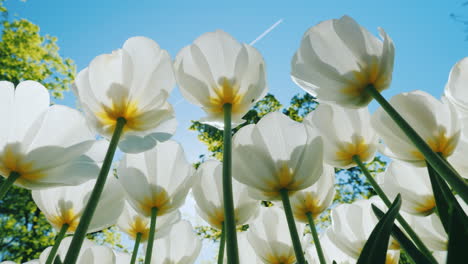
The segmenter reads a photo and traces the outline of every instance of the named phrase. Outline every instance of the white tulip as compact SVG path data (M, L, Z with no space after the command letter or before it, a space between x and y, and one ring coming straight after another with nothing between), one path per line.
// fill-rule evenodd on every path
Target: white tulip
M202 243L193 230L191 225L187 220L183 220L175 224L171 230L169 235L161 239L156 240L153 249L154 254L152 255L151 262L153 264L170 264L174 263L181 264L193 264L197 258L201 251Z
M444 94L449 101L454 105L457 111L461 117L466 118L468 117L468 69L468 57L466 57L456 63L451 70L447 83L445 87L445 92Z
M232 123L237 124L243 123L242 118L256 102L262 98L267 92L266 78L264 61L260 53L252 46L239 42L225 32L218 30L218 31L205 33L194 41L194 43L182 49L175 59L175 73L180 90L185 99L203 109L208 115L200 121L220 128L224 127L223 114L225 104L232 104Z
M388 88L391 82L394 60L394 47L393 42L383 29L379 29L383 42L357 23L351 18L346 15L341 18L324 21L309 29L302 38L300 47L294 56L291 63L291 77L295 83L321 101L335 103L345 107L356 108L367 106L372 99L370 95L366 93L365 88L370 85L380 92Z
M49 223L58 231L61 229L64 224L68 224L67 234L73 233L77 227L96 181L91 180L82 184L75 186L69 186L52 188L32 191L32 197L38 207L44 214ZM102 230L115 224L117 217L121 214L124 204L124 193L117 179L110 174L99 201L96 211L92 219L87 232L89 233Z
M421 168L415 167L403 162L397 161L392 161L386 169L385 173L382 173L377 176L378 180L378 183L390 200L394 200L397 195L400 194L402 199L402 210L408 213L416 215L426 215L430 214L434 211L436 204L427 168Z
M296 256L292 244L287 222L283 211L279 208L274 206L272 207L262 207L259 215L249 226L247 233L247 239L257 255L265 264L276 264L280 263L287 264L291 264L296 263ZM302 236L304 228L304 224L297 224L298 233Z
M377 218L374 214L371 208L371 203L381 208L385 206L379 197L375 196L369 199L355 201L351 204L341 204L334 208L331 214L332 224L330 228L327 232L329 239L342 251L352 258L358 259L365 244L371 233L378 222ZM399 254L395 262L395 255L390 250L387 254L387 263L398 263ZM399 244L390 237L389 245L389 249L399 250Z
M324 142L324 161L333 166L345 169L356 166L353 156L357 155L364 162L369 162L373 160L378 144L378 136L372 128L370 124L370 115L367 108L357 109L348 109L337 105L325 104L320 104L316 109L304 118L304 123L319 130Z
M414 91L412 92L399 94L391 98L390 103L411 126L426 142L434 152L440 153L446 158L452 155L459 141L461 131L460 128L460 121L453 106L444 101L439 101L429 94L422 91ZM386 146L382 151L382 153L392 158L411 163L417 166L425 166L425 159L422 154L385 111L380 107L373 115L371 119L372 126L383 140Z
M197 211L200 216L214 228L221 230L224 219L224 210L222 180L222 163L215 160L210 160L201 164L197 171L199 182L194 185L192 192L197 205ZM247 223L257 213L260 203L259 201L248 197L246 186L234 180L233 181L233 189L236 225L242 225Z
M141 233L141 242L145 242L148 238L149 233L150 229L150 218L140 214L136 211L126 202L122 213L119 217L116 224L119 229L129 235L132 239L136 239L138 233ZM176 211L169 214L159 217L156 222L155 233L156 239L161 238L167 235L174 224L180 221L180 211Z
M328 229L325 229L320 237L320 242L324 255L325 259L327 263L331 263L335 261L339 264L351 264L356 262L356 260L352 258L345 253L337 247L335 245L330 239L327 234L328 234ZM310 234L306 235L308 242L306 247L304 247L306 254L306 258L309 264L319 264L320 262L319 257L317 253L315 245L311 244L312 239Z
M233 139L233 177L250 188L249 193L253 198L265 200L280 200L280 190L286 190L290 193L307 188L316 182L322 173L323 159L322 138L315 134L306 132L306 127L301 123L296 122L280 112L276 112L265 115L256 125L249 125L242 128L236 133Z
M312 217L316 217L328 208L332 204L335 193L334 185L335 181L335 172L333 167L324 164L323 172L318 181L311 186L295 193L290 198L291 204L295 220L300 221L304 223L308 223L307 213L312 214Z
M90 125L99 133L108 139L112 136L118 118L124 118L126 122L119 146L121 150L125 152L136 153L147 150L155 146L157 142L169 139L175 131L176 123L173 110L167 99L175 84L171 58L167 52L159 47L157 43L150 39L143 37L134 37L129 39L124 43L123 48L115 51L111 54L98 55L90 64L77 75L75 82L74 91Z
M78 111L65 106L57 105L50 106L49 94L45 87L35 81L23 81L15 88L11 82L0 81L0 115L4 118L0 127L0 175L6 178L13 173L19 174L19 178L15 181L16 185L29 189L41 189L59 186L80 184L97 176L99 168L91 158L84 155L92 146L95 141L95 137L87 127L85 119Z
M118 173L121 184L127 194L127 198L129 202L136 211L145 216L150 217L152 208L157 208L157 215L161 216L177 210L185 201L187 194L197 178L194 175L194 169L190 163L186 160L182 147L177 143L173 141L168 141L158 144L155 148L139 154L125 154L118 168Z

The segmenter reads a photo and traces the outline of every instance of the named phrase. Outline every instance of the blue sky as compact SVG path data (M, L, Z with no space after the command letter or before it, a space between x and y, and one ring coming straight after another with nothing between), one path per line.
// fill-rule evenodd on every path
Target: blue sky
M450 18L450 13L468 14L468 7L462 8L463 1L382 1L378 0L283 1L246 0L229 1L158 1L142 0L138 1L96 0L67 1L59 0L30 0L25 3L15 0L7 0L6 5L12 16L24 17L39 25L42 33L57 36L62 56L72 58L77 64L79 70L84 69L95 56L120 48L127 38L140 35L150 37L156 41L174 57L181 48L189 44L200 35L206 32L221 29L231 34L240 41L249 43L279 19L283 19L283 23L255 45L264 56L267 66L269 90L286 106L293 95L302 92L289 78L290 61L304 32L310 27L321 21L348 14L373 33L377 33L377 27L383 27L393 40L396 47L395 67L392 86L383 94L388 98L398 93L419 89L425 90L438 97L441 95L451 67L466 55L467 42L463 30L463 26ZM205 146L197 141L195 133L187 130L191 120L196 120L204 115L201 110L185 101L181 101L181 94L175 89L170 99L171 103L181 102L176 105L176 115L180 125L174 139L182 143L191 161L195 161L199 154L205 153ZM57 103L74 106L75 99L71 93L67 93L65 99ZM371 109L375 109L375 104L371 104Z

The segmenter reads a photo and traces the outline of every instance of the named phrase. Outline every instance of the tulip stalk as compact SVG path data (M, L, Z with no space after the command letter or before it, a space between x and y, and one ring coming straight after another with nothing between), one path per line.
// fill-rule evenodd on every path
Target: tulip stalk
M224 211L224 221L227 250L228 263L233 264L239 264L238 250L236 228L234 210L234 206L232 188L232 132L231 125L232 105L227 103L223 105L224 115L224 124L223 147L223 189Z
M311 231L318 257L319 257L320 264L326 264L326 262L322 248L320 242L316 228L315 224L314 223L313 216L311 212L306 213L306 214Z
M135 242L133 250L131 259L130 264L134 264L136 261L136 260L138 253L139 245L142 237L142 233L138 232L136 235Z
M220 238L220 242L218 256L218 264L223 264L224 257L225 243L225 237L226 239L225 230L225 225L223 221L222 226L221 234Z
M112 162L116 150L125 125L127 121L122 117L117 118L117 119L115 128L102 166L95 185L89 199L76 230L64 261L64 263L70 264L74 264L77 260L82 244L95 211L106 182L107 178Z
M306 264L302 248L301 243L296 226L290 202L288 190L286 189L282 189L278 192L280 192L281 197L288 225L288 226L292 241L294 250L295 251L296 259L298 264Z
M59 232L56 237L55 242L48 256L45 264L52 264L62 240L65 236L67 229L68 231L69 225L70 224L63 224Z
M150 229L148 237L147 247L146 251L145 260L144 264L150 264L151 262L154 241L156 224L157 214L158 209L157 207L153 207L151 210L151 214Z
M8 178L5 179L3 183L0 187L0 200L3 199L3 198L6 194L15 181L20 177L20 174L16 172L11 172Z
M354 155L353 160L359 167L365 176L367 180L371 185L375 191L389 209L392 203L384 192L372 176L363 163L358 155ZM425 255L433 262L431 263L437 263L431 252L402 216L398 213L397 219L403 228L411 238L416 245L422 252Z
M364 90L373 97L382 107L387 113L402 130L418 149L430 165L436 170L438 174L442 176L458 194L462 197L464 201L468 203L468 183L459 175L457 171L446 162L436 153L432 149L403 118L383 96L377 91L373 85L368 85Z

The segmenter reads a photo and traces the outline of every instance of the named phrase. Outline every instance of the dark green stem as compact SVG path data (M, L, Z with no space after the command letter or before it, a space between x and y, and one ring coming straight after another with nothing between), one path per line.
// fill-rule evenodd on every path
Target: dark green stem
M238 248L237 241L236 227L234 211L234 206L232 188L232 155L231 157L232 149L232 141L231 120L232 104L224 104L223 108L224 110L224 124L223 147L223 188L224 210L224 220L226 239L228 264L239 264Z
M16 172L11 172L8 178L5 179L3 183L0 187L0 200L3 199L3 198L6 194L15 181L20 177L20 174Z
M367 180L371 185L375 191L389 209L392 203L370 173L365 166L358 155L354 155L353 160L359 167L365 176ZM397 219L403 228L411 238L416 245L422 252L425 255L434 263L437 263L431 252L402 216L398 213Z
M301 243L296 226L289 198L289 194L287 189L281 189L280 192L281 197L289 229L296 257L297 263L300 264L306 264L303 251L302 248Z
M468 184L458 173L458 172L436 153L431 148L389 103L371 84L365 88L367 93L371 95L382 107L413 143L423 155L427 162L436 170L438 174L446 180L450 185L463 199L468 204Z
M220 241L218 256L218 264L223 264L224 257L225 245L225 225L223 221L222 226Z
M311 212L306 213L306 214L308 221L312 234L316 250L321 264L327 264L325 259L324 255L320 242L314 222L313 217L313 216Z
M47 264L52 264L55 257L58 249L61 243L61 242L65 235L67 230L68 230L69 226L68 224L63 224L59 232L56 237L54 244L47 258L46 263Z
M105 157L104 161L92 192L76 230L64 261L64 263L71 264L75 264L90 223L96 209L106 181L119 140L124 128L126 121L124 118L117 118L116 126Z
M134 264L137 258L138 254L139 245L142 237L142 233L138 232L136 235L135 242L133 250L131 259L130 264Z
M154 206L151 210L151 215L150 230L149 232L147 246L145 260L144 264L150 264L151 262L152 255L153 251L153 247L155 235L156 223L157 213L158 209L155 207Z

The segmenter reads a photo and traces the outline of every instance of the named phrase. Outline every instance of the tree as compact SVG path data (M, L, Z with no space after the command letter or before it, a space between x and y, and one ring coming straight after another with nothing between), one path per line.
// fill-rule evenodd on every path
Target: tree
M3 5L3 1L0 1L0 7L2 31L0 41L0 79L9 81L17 84L23 80L34 80L39 81L47 87L55 97L61 97L63 91L67 90L73 79L76 71L75 65L71 59L62 58L58 52L57 38L40 34L39 27L26 19L22 19L10 21L8 17L8 11ZM22 188L12 187L5 198L0 201L0 261L6 259L21 262L36 258L44 248L52 244L54 236L53 230L43 215L32 200L30 191ZM0 185L3 181L3 177L0 177Z

